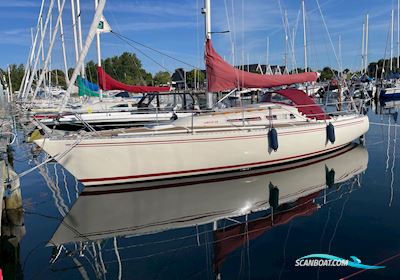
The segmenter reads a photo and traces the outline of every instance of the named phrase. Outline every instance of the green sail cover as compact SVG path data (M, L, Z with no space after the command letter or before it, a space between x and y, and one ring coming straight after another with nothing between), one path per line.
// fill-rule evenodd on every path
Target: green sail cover
M77 78L77 82L79 90L78 92L79 96L85 96L98 97L99 95L98 90L98 86L89 82L89 81L83 78L79 75Z

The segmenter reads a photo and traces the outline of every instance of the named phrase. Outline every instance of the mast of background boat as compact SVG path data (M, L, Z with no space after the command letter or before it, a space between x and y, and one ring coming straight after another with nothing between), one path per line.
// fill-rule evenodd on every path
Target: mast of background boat
M34 78L36 74L38 64L40 57L40 53L43 48L44 41L44 37L42 33L41 31L41 37L40 42L38 48L38 53L35 58L29 81L23 96L25 100L26 100L29 94L29 92L32 92L32 87ZM53 7L54 3L54 0L50 0L50 2L44 26L43 33L45 33L47 28L50 16L52 12ZM40 27L42 26L42 18L41 20ZM42 28L39 29L42 30Z
M342 73L343 69L342 62L342 50L341 39L341 35L339 35L338 40L338 55L339 65L341 73Z
M51 37L50 44L49 48L48 48L45 61L44 60L43 70L40 75L38 81L37 81L35 90L33 94L33 99L35 98L39 90L39 88L42 84L44 80L46 72L48 68L49 62L51 58L52 52L58 31L59 27L60 19L61 19L66 0L63 0L61 4L60 11L58 14L55 27ZM51 15L50 13L50 17L51 19Z
M270 45L269 47L270 44L269 37L267 37L267 47L266 62L266 66L265 73L266 75L268 70L267 69L269 65L269 49Z
M364 64L364 59L365 55L364 57L365 45L365 23L363 23L362 26L362 46L361 63L361 70L360 68L361 74L363 74L365 62Z
M400 63L399 59L400 57L400 0L398 0L397 11L397 69L400 68Z
M82 65L85 58L89 50L91 44L95 36L98 32L98 26L101 19L105 4L106 4L106 0L95 0L96 8L94 16L82 50L79 57L78 62L71 77L70 82L68 85L66 95L60 109L61 113L63 111L69 98L70 94Z
M307 40L306 25L305 2L306 1L302 0L302 8L303 26L303 38L304 56L304 60L305 72L308 72L308 67L307 50Z
M51 96L51 55L50 57L49 64L47 73L48 75L48 87L49 93ZM51 42L52 34L52 15L50 18L49 35L49 42Z
M205 34L206 40L211 40L211 0L204 0L204 6L203 11L202 11L205 17ZM206 94L207 108L210 109L213 107L213 96L212 92L208 92L208 90L207 89Z
M365 54L364 63L364 73L367 73L368 63L368 53L369 35L369 14L367 14L365 20L365 51L364 56Z
M305 72L308 72L308 67L307 50L307 41L306 22L306 15L305 6L305 2L306 1L302 0L302 12L303 30L303 38L304 56L304 66ZM309 95L307 84L306 82L306 94ZM294 41L294 38L293 39Z
M13 99L12 95L13 95L12 85L11 74L11 70L9 65L8 68L8 85L9 83L8 90L9 93L8 98L8 102L11 102Z
M75 6L75 0L71 0L71 13L72 19L73 35L74 39L75 57L75 63L77 64L79 56L78 46L77 37L76 22L76 18L75 11L76 13Z
M286 73L288 70L288 59L289 45L288 40L289 42L289 26L288 21L287 10L285 10L284 13L284 19L285 37L285 50L284 61L285 69L283 74L287 74Z
M40 21L42 17L44 5L44 0L42 0L41 4L37 23L35 36L31 46L30 54L29 55L26 63L24 75L20 86L19 93L18 97L21 97L22 94L25 90L29 76L33 73L30 70L31 65L33 60L33 57L35 52L37 39L39 32Z
M41 18L40 28L41 38L42 36L44 40L45 33L44 35L45 31L43 29L43 21ZM42 65L43 65L45 57L44 59L44 44L43 42L40 48L42 60ZM51 14L49 14L49 19L51 19ZM46 21L47 23L47 20ZM47 27L47 24L46 25ZM43 72L43 69L42 70Z
M391 36L390 45L391 43L390 50L390 72L392 72L393 68L393 48L394 32L394 11L392 8L391 13Z
M96 28L96 36L97 54L97 63L98 67L101 67L101 54L100 37L100 33ZM103 97L102 94L102 90L103 89L99 88L99 98L101 102ZM99 0L95 0L95 8L96 10L99 4Z
M79 47L79 51L82 51L83 45L82 33L81 22L81 13L80 4L80 0L76 0L77 23L78 31L78 37ZM81 75L83 77L85 77L85 63L82 64Z
M66 84L70 83L69 82L68 68L67 61L65 45L65 37L64 33L62 17L60 19L60 35L62 47L63 56L64 66L64 72ZM57 0L58 7L58 11L60 14L60 0ZM56 76L57 78L57 75Z

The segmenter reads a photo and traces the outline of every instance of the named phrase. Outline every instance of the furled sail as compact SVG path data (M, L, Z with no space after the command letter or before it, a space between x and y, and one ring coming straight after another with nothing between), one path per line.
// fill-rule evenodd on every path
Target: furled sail
M160 92L166 92L170 91L170 87L167 86L163 87L145 86L127 85L118 81L114 79L106 73L102 67L97 67L99 86L104 90L122 90L134 93Z
M205 56L207 72L208 86L208 91L212 92L230 90L237 88L268 88L307 82L311 82L316 81L318 77L318 73L314 72L286 75L265 75L247 72L237 69L223 60L213 47L210 38L206 42L206 51Z
M92 83L86 79L78 75L77 79L78 89L79 87L78 95L81 96L93 96L98 97L99 95L99 88L97 84Z

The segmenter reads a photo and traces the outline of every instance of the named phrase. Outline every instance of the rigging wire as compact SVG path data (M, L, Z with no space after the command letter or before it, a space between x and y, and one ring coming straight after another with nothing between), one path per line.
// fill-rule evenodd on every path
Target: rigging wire
M125 38L125 36L119 34L114 32L111 33L117 36L116 37L120 39L126 43L137 51L139 52L147 58L165 70L169 72L169 69L164 66L148 55L137 47L133 45L133 44L129 42L134 40L129 40Z
M111 33L115 35L123 41L127 42L126 43L139 51L154 62L164 69L169 70L163 66L159 63L157 62L146 54L145 54L131 43L133 43L141 46L157 53L163 56L167 57L171 59L179 62L186 65L195 68L193 69L201 70L201 69L195 66L180 59L174 57L161 51L149 46L132 39L129 38L121 34L111 31Z
M319 12L321 16L324 27L326 31L332 48L336 61L337 62L339 67L341 67L339 59L330 34L328 27L326 23L325 18L322 12L321 7L319 3L319 0L316 0L316 1L318 8ZM342 71L343 73L343 69L339 69L341 73Z

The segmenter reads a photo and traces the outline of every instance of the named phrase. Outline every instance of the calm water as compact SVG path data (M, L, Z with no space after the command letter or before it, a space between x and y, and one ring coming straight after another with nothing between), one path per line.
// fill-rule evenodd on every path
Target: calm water
M399 146L395 139L397 132L395 127L372 125L367 135L365 146L350 146L343 150L318 158L279 167L224 175L168 181L163 183L119 186L111 188L94 187L85 189L58 164L49 164L21 179L24 213L3 212L3 225L1 243L1 266L7 276L28 279L214 279L325 279L337 279L347 276L351 279L400 279L400 193ZM382 264L384 269L364 271L349 267L295 267L296 258L315 253L329 254L348 259L354 255L367 265ZM44 157L21 140L13 146L14 168L18 174L36 164ZM375 123L394 124L394 116L377 114L372 108L369 113L370 121ZM4 235L4 220L8 229L12 229L9 237Z

